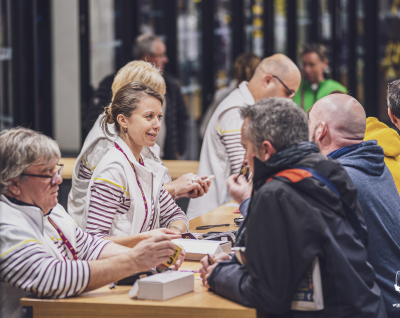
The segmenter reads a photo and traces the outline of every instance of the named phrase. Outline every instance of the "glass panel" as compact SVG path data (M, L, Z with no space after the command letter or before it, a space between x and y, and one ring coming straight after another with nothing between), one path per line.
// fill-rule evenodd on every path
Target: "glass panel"
M396 0L381 0L379 3L379 51L378 55L379 67L378 75L379 91L379 119L389 122L389 118L387 114L387 104L386 100L387 88L387 83L400 78L400 32L397 31L400 30L400 1Z
M0 0L0 130L11 128L13 124L12 101L12 81L11 64L12 60L11 37L11 23L10 19L11 15L9 11L11 6L11 0Z
M347 66L349 51L348 42L348 19L347 6L348 8L347 1L349 0L340 0L340 7L338 13L340 17L340 28L341 26L339 37L340 55L339 64L340 62L339 82L343 84L346 87L348 87L348 70Z
M365 5L364 1L358 1L357 4L357 40L356 52L357 56L357 66L356 70L357 78L357 98L360 103L364 105L364 79L363 81L364 75L365 56L365 52L364 39L365 41L364 32L364 28L365 14L364 5Z
M263 13L264 9L262 0L244 0L245 38L246 36L245 51L248 52L252 52L260 56L264 56L264 34L263 27L264 29Z
M91 85L96 88L101 80L105 77L116 72L115 67L115 48L121 46L121 41L115 39L114 20L114 0L90 0L89 5L90 24L91 62L90 73L91 71Z
M276 53L281 53L286 54L287 48L287 30L286 7L286 0L274 0L274 8L275 12L274 17L274 40L275 42L274 47Z
M179 64L179 76L181 83L181 91L190 114L192 118L198 120L201 116L202 107L200 74L201 70L201 58L200 54L201 50L201 16L200 1L186 0L178 0L178 48L179 56L178 60Z
M165 31L166 26L165 23L165 17L164 19L165 14L163 8L163 3L165 6L165 2L162 0L139 0L140 6L140 27L139 25L140 34L149 33L155 34L161 38L165 42L166 38Z
M216 11L214 17L215 21L214 40L214 47L215 49L214 60L216 67L216 76L215 83L216 89L223 87L228 85L229 79L229 73L231 68L232 62L232 34L231 23L232 17L231 13L230 0L218 0L216 6Z
M309 26L311 25L311 17L308 9L309 7L309 1L307 0L297 0L297 29L298 49L298 53L299 55L300 51L304 45L304 44L308 43L308 36L307 38ZM300 60L300 56L298 56L298 60Z

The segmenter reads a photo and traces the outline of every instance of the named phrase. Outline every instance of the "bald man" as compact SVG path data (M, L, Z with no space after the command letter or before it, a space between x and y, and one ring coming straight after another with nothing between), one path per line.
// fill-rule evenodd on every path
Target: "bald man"
M232 200L225 182L229 176L239 172L244 158L245 151L240 142L241 136L241 128L243 123L239 111L241 107L253 105L262 98L275 97L293 98L297 91L301 81L300 71L293 61L283 54L276 54L261 61L249 83L244 82L221 102L211 118L207 127L202 147L198 172L202 175L215 175L214 184L208 194L202 198L190 201L187 213L189 219L192 219L210 211Z
M400 317L400 295L395 288L396 273L400 270L400 198L392 176L384 161L384 153L382 148L378 145L376 140L363 141L366 124L366 115L363 107L356 99L345 94L335 94L327 96L316 102L309 113L309 126L310 140L316 143L322 154L326 155L341 162L358 190L358 199L363 210L369 236L369 244L367 248L368 260L374 268L376 273L376 279L382 291L386 309L389 317Z

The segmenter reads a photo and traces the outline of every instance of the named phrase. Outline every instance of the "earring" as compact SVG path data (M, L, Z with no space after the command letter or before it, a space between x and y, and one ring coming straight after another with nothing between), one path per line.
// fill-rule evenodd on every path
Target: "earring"
M127 133L127 128L125 128L124 131L124 133Z

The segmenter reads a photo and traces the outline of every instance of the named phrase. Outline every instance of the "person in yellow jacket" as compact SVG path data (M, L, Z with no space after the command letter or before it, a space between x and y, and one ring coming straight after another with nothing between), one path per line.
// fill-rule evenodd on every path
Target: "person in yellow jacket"
M377 118L369 117L366 122L366 128L364 140L377 140L378 144L383 148L385 156L385 163L391 172L397 188L400 194L400 137L396 130L390 128L385 124L379 121ZM388 112L389 116L393 124L400 130L400 80L396 80L388 85L388 96L387 94Z

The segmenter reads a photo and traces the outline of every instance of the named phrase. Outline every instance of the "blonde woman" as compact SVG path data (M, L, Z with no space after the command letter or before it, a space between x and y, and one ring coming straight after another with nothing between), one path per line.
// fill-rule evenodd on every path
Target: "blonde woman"
M103 113L99 117L86 138L80 154L77 159L74 168L72 178L72 188L69 194L68 201L68 211L73 217L81 228L85 228L85 219L83 215L85 207L87 191L91 177L95 169L102 158L113 145L114 137L106 136L101 128L100 123L105 114ZM119 70L115 78L112 86L113 98L118 90L127 83L134 81L142 82L148 85L161 95L165 95L166 89L165 82L158 69L151 64L143 61L132 61ZM183 196L194 197L202 196L207 191L210 183L203 183L199 177L197 183L192 183L192 178L197 177L193 174L187 174L171 182L168 173L163 180L165 189L175 198ZM146 147L143 148L142 153L144 157L160 162L159 155L159 147L156 145L150 148ZM113 124L109 124L109 130L113 131ZM149 233L145 235L151 236L154 233Z
M153 147L161 127L163 97L147 85L137 82L131 82L119 89L110 106L106 107L106 114L102 117L101 124L104 133L112 138L116 135L113 145L103 157L92 175L87 194L87 200L84 212L85 223L84 227L89 234L106 238L122 245L130 246L132 236L162 227L176 230L182 233L188 231L188 219L163 186L163 179L167 172L167 168L151 159L144 157L142 151L144 147ZM113 131L109 129L111 123Z

